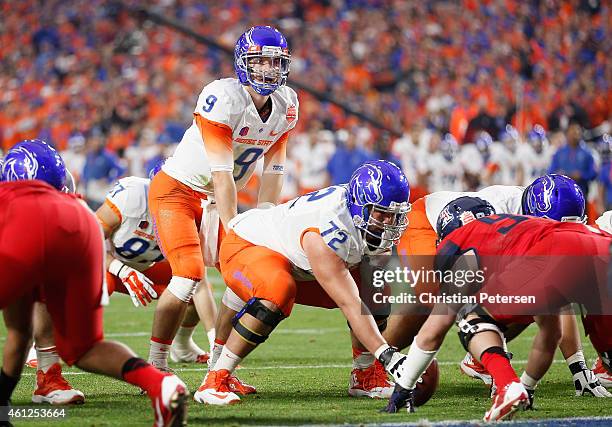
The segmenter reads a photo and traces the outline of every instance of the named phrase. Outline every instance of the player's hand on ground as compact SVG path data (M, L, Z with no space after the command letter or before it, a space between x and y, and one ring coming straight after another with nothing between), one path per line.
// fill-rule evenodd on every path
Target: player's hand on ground
M153 283L142 273L136 270L126 266L122 271L122 275L121 279L129 294L135 307L141 306L145 306L158 296L153 287Z
M597 397L612 397L612 394L605 389L600 383L598 379L590 369L583 369L573 375L574 384L576 389L576 395L579 396L589 395Z
M381 412L393 413L397 413L401 409L405 407L407 412L411 413L415 412L415 408L413 395L414 389L405 389L396 383L393 393L389 399L387 406L383 408Z
M410 388L410 385L406 383L407 376L406 373L407 368L406 363L406 355L398 351L398 349L394 347L389 347L380 355L379 359L387 371L393 378L395 383L406 389Z

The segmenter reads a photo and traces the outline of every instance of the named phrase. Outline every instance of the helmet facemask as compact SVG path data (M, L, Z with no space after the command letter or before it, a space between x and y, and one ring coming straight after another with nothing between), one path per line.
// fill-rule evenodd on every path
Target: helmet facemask
M236 61L236 65L238 69L245 72L247 81L259 95L269 95L281 86L285 85L289 74L290 56L288 50L277 46L258 46L254 45L249 47L247 51L239 56Z
M366 219L357 227L362 230L364 241L366 245L366 253L370 255L376 255L384 253L391 249L393 245L397 244L408 225L407 215L410 210L410 204L406 202L398 203L392 201L389 207L376 204L367 204L363 206L361 218Z

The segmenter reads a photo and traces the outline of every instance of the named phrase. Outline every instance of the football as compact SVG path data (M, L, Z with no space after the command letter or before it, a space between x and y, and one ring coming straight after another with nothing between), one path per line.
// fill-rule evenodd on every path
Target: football
M414 403L416 407L422 406L432 397L438 386L439 382L439 370L437 360L433 359L429 366L418 381L414 393Z

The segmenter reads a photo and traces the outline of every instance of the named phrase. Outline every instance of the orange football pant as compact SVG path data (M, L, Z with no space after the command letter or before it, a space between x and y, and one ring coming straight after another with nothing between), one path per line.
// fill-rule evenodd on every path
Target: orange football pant
M425 196L413 202L411 210L408 215L409 224L398 244L397 248L402 266L409 267L415 271L422 269L426 271L432 270L434 266L433 262L436 251L437 234L429 222L426 213ZM415 295L419 295L425 292L436 292L436 289L432 289L431 285L421 281L416 284L414 289Z
M199 235L198 231L202 220L202 210L201 201L207 198L205 194L198 192L161 171L152 180L149 193L149 209L154 222L155 234L161 250L171 267L173 275L198 281L202 279L205 271Z

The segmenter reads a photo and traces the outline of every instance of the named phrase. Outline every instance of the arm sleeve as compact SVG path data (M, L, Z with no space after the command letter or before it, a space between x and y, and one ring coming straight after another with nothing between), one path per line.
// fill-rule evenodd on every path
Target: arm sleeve
M286 157L286 151L289 132L285 132L272 146L264 155L264 167L263 174L283 174Z
M210 163L210 168L212 172L219 171L233 171L234 163L232 145L232 129L227 125L209 120L198 114L194 114L196 124L201 133L204 144Z

